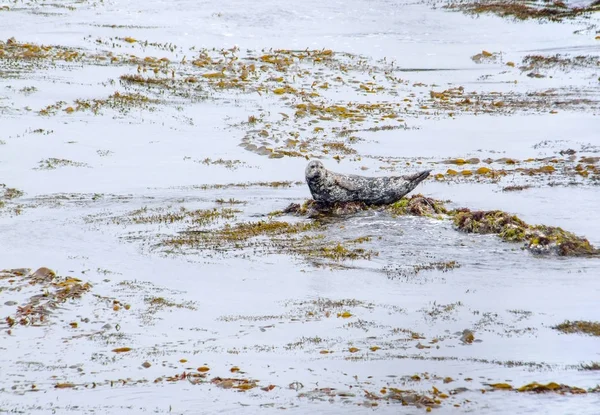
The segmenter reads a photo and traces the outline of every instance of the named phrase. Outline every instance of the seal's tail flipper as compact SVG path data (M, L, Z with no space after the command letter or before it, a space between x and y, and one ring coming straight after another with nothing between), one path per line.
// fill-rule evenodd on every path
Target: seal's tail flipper
M413 188L428 177L430 174L431 170L426 170L410 175L401 176L406 180L409 181L413 187Z
M407 193L413 190L420 183L427 178L430 174L431 170L425 170L427 171L422 171L414 174L401 176L405 182L404 187L405 185L406 193Z

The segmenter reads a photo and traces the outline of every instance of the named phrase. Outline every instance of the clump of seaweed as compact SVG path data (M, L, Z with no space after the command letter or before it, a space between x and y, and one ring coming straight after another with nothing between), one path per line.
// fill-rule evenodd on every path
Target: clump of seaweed
M494 53L483 50L481 53L472 56L471 58L474 62L478 64L485 63L494 63L501 59L501 54L497 53L498 52Z
M431 411L431 408L435 408L439 407L441 403L441 399L446 399L448 395L441 393L437 388L433 388L432 397L412 390L408 390L391 387L389 388L384 388L380 391L381 395L374 393L365 390L365 398L372 401L379 401L396 402L400 403L404 406L414 406L418 408L426 408L427 412Z
M192 210L182 207L174 210L150 209L143 207L143 208L135 210L123 216L113 218L112 222L116 224L130 223L131 224L171 224L179 222L187 222L196 225L205 225L220 220L234 219L239 210L228 208L214 209L198 209Z
M537 382L533 382L519 387L514 387L507 383L501 383L487 384L491 389L489 390L502 390L519 392L524 393L524 392L545 393L556 393L563 394L567 393L574 394L597 393L597 390L593 389L586 390L582 388L554 382L550 382L546 384L542 384Z
M529 225L516 216L502 211L474 211L464 208L453 212L454 224L458 230L468 233L489 234L496 234L503 240L509 242L525 242L525 248L536 254L554 254L560 256L600 256L600 250L592 246L586 238L581 237L557 227L552 227L541 225Z
M460 268L461 265L455 261L451 261L443 262L434 262L423 264L418 264L413 266L414 272L417 273L422 272L420 271L436 270L444 272L458 268Z
M487 0L473 2L454 2L446 6L446 8L461 11L467 14L494 14L500 17L518 20L526 20L533 19L560 22L567 19L571 19L589 14L600 10L598 6L593 4L587 7L569 8L563 1L559 0L550 3L546 3L542 6L538 3L530 1L506 0L507 1Z
M362 248L350 248L346 247L340 243L335 244L337 245L327 245L319 246L312 248L299 250L299 252L303 253L308 257L328 259L336 261L364 259L371 259L372 256L378 256L377 252L376 252Z
M48 59L70 61L78 60L85 55L78 50L67 48L18 42L13 36L5 42L0 40L0 59L11 60L24 60L26 61Z
M524 190L531 188L531 185L509 185L511 186L506 186L502 188L502 191L505 192L521 191Z
M257 253L271 254L271 253L299 255L308 259L326 259L338 262L343 260L368 259L377 253L366 249L344 246L342 241L329 241L323 235L314 233L324 227L319 221L291 223L283 221L270 220L266 221L262 220L254 222L243 222L232 225L228 224L220 228L208 230L195 228L189 228L175 237L169 237L163 240L159 245L172 249L183 249L187 248L218 251L223 252L251 248ZM353 243L361 243L356 241L349 241Z
M196 309L194 305L190 302L181 303L177 303L163 297L148 296L143 299L150 307L152 314L158 310L166 308L178 308L182 309L184 308L192 310Z
M558 54L550 56L538 55L529 55L525 56L522 62L523 66L519 69L523 71L527 71L545 69L553 69L553 68L567 71L575 68L596 67L600 66L600 58L593 56L579 56L569 57Z
M39 110L38 114L44 116L56 115L61 110L67 114L78 112L91 112L97 116L104 108L110 108L123 114L128 114L133 108L144 109L151 109L150 104L155 104L160 101L151 98L139 93L123 93L116 91L108 97L104 99L95 99L87 100L81 99L75 100L73 105L68 106L63 100Z
M579 368L579 370L588 371L600 371L600 362L591 362L589 363L582 363Z
M91 289L91 284L72 277L59 277L53 270L43 267L33 272L29 269L13 269L0 271L0 280L7 280L11 286L5 289L13 290L14 289L23 290L33 286L40 287L44 290L41 294L32 295L25 304L18 306L14 314L4 319L10 328L16 325L33 325L38 326L47 322L52 310L59 308L60 304L70 300L78 299Z
M4 207L5 201L6 201L14 199L20 197L24 194L22 191L15 188L8 187L4 184L0 184L0 208Z
M568 320L552 328L566 334L572 334L574 333L591 335L592 336L600 336L600 322L584 321L581 320L571 321Z
M53 158L47 158L49 159L44 159L38 162L38 167L34 168L36 170L52 170L56 169L60 167L91 167L87 163L71 161L72 160Z
M320 226L316 223L292 223L280 221L259 221L255 222L238 223L232 226L228 224L223 228L216 232L221 240L234 242L239 241L244 241L259 236L273 236L294 234L311 230Z
M436 270L445 273L461 267L459 263L455 261L438 261L434 262L416 264L411 266L401 265L387 265L381 270L386 274L388 278L393 279L400 278L409 281L418 281L414 278L423 271L429 271Z

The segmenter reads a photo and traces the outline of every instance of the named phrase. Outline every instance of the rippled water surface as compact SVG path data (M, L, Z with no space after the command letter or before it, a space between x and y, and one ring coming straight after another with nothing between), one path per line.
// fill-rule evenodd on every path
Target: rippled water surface
M379 209L318 221L273 213L311 197L303 178L307 158L319 158L332 170L349 174L394 175L432 168L432 176L414 191L447 202L447 207L508 211L529 223L563 227L600 247L599 172L600 27L597 13L558 22L508 19L486 14L473 16L445 8L446 3L394 1L297 2L193 1L85 1L49 3L30 0L0 4L0 159L0 182L24 193L0 199L0 270L52 268L57 278L42 283L4 272L0 278L0 413L249 413L284 410L294 413L491 413L597 414L600 407L600 336L561 333L552 327L567 320L600 321L600 259L536 256L495 236L459 233L447 216L396 216ZM319 224L305 232L265 233L233 241L216 236L240 223ZM568 385L589 393L521 392L489 386L506 383L516 388L532 383ZM68 287L40 322L30 304L41 304L64 287ZM528 67L528 56L557 56L563 61ZM168 244L187 235L209 235L196 244ZM351 259L323 255L333 249L359 253ZM464 173L485 166L503 173L498 176ZM471 167L446 161L477 158ZM549 165L557 167L546 175L535 169ZM475 341L464 341L464 330L472 330ZM503 191L524 184L525 191Z

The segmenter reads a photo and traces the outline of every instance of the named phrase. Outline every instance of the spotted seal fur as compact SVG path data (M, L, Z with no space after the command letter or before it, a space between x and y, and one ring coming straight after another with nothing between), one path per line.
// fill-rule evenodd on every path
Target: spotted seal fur
M328 204L339 202L362 202L372 205L390 204L396 202L411 191L430 174L430 170L422 171L412 175L384 177L369 177L354 175L344 175L327 170L322 162L314 160L309 163L305 171L306 180L313 197L317 202Z

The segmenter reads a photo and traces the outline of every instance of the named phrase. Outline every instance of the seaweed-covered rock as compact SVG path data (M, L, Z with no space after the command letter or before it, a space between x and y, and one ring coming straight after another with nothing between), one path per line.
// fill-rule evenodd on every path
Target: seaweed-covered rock
M525 242L524 248L535 254L554 254L560 256L600 256L600 250L592 246L587 239L581 237L557 227L552 227L541 225L529 225L516 216L502 211L472 211L466 208L454 211L454 223L458 230L469 233L490 234L496 234L503 240L509 242Z
M397 215L406 215L429 216L436 214L447 214L448 212L444 205L444 202L431 198L427 198L421 194L417 194L408 198L404 198L393 204L386 206L385 210Z
M497 210L491 211L472 211L466 208L455 210L454 219L454 223L458 230L468 233L491 234L489 233L506 234L506 240L517 241L524 240L524 236L522 230L528 225L517 217L502 211Z
M292 203L280 213L313 218L332 216L340 216L352 214L362 211L369 210L374 210L385 211L395 215L431 216L435 214L447 214L448 212L442 201L426 197L420 194L404 198L392 204L380 206L369 205L362 202L341 202L330 204L326 204L315 201L311 199L306 201L302 204Z
M370 209L370 206L362 202L339 202L331 204L326 204L310 199L301 204L293 203L283 210L283 214L290 214L298 216L305 216L311 218L316 218L330 216L341 216L351 214Z
M552 227L539 225L531 227L527 232L527 248L532 252L538 254L545 254L550 253L562 256L600 256L600 250L592 246L586 238L578 236L559 227Z

